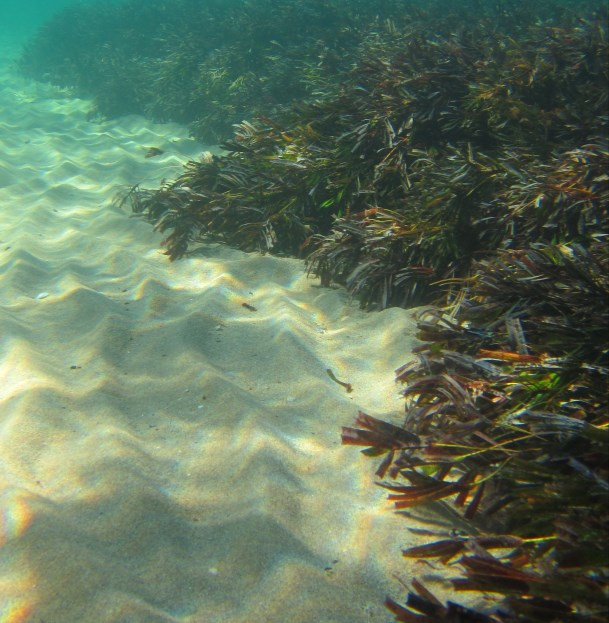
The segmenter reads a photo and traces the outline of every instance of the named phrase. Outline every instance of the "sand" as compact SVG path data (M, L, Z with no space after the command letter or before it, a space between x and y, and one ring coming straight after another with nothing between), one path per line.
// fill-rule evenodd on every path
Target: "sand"
M161 238L148 224L111 205L117 190L137 182L151 187L179 173L183 162L204 150L177 124L154 124L135 116L112 121L87 120L88 103L52 87L27 83L10 71L5 48L0 77L0 608L0 622L64 623L275 622L369 623L392 620L382 604L386 594L403 598L404 591L392 573L409 580L408 566L399 549L414 542L405 519L392 513L383 491L373 485L376 462L340 444L340 426L351 425L359 409L399 423L403 407L392 376L395 368L410 359L415 340L412 312L396 309L366 314L339 289L325 289L304 274L302 261L245 253L218 245L205 245L190 258L171 264L159 248ZM355 387L349 394L326 375L327 367ZM165 150L158 158L143 157L151 145Z

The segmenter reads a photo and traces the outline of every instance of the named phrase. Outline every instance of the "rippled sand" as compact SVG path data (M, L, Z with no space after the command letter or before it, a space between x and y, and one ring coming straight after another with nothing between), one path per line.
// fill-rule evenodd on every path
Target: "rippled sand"
M149 225L110 206L117 189L138 182L151 186L180 172L180 163L202 150L178 125L154 125L137 116L109 122L87 121L88 104L45 86L28 84L12 75L4 62L0 84L0 621L41 623L270 622L370 623L391 620L381 604L387 592L398 598L403 592L393 573L409 578L399 550L413 541L404 519L392 513L382 491L373 485L375 462L340 444L340 426L350 425L359 409L399 421L402 407L393 380L393 369L410 358L414 329L410 312L395 309L366 315L339 290L322 289L304 275L301 261L266 257L208 244L194 257L171 264L159 249L160 238ZM326 375L327 367L355 386L350 395ZM163 156L147 159L143 156L150 145L165 149Z

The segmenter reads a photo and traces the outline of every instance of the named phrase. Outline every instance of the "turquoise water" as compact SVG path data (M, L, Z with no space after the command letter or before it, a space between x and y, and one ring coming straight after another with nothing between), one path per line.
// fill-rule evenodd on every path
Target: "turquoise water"
M21 43L27 41L41 25L45 23L49 17L66 7L75 4L70 0L33 0L25 2L18 0L3 0L0 4L0 38Z
M393 381L395 369L413 357L415 327L412 312L398 308L366 314L340 289L321 288L318 281L305 277L303 261L244 252L206 243L193 255L171 264L162 253L160 233L112 204L117 192L139 183L152 189L180 174L187 159L208 161L221 150L186 127L212 97L173 99L196 83L200 61L215 69L218 44L166 34L160 21L122 23L120 32L77 29L44 45L55 66L30 68L39 79L56 78L54 86L22 75L12 62L47 20L71 2L3 0L0 6L0 464L0 623L385 623L391 619L383 607L384 596L404 597L403 584L423 570L404 561L399 550L420 541L408 531L417 521L396 516L373 483L375 464L340 442L340 426L350 426L359 409L399 424L404 407ZM307 25L296 23L288 34L275 31L266 51L272 70ZM228 103L243 95L241 72L257 68L258 56L245 63L237 31L229 46L239 61ZM353 38L351 29L336 29L337 45L322 59L341 68L342 41ZM211 105L207 112L221 131L233 122ZM168 43L201 55L183 64ZM264 92L263 105L269 108L285 94ZM353 393L331 380L327 371L353 386ZM133 33L141 26L146 35L139 41ZM438 519L439 530L454 529ZM333 35L334 21L323 32ZM443 597L442 583L433 589Z

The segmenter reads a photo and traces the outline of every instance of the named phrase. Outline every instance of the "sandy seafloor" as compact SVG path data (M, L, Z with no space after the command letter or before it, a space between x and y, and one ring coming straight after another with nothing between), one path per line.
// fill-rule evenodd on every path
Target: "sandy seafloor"
M340 290L324 289L304 274L302 261L246 253L210 244L194 256L171 264L159 248L161 237L148 225L111 205L117 190L138 182L151 187L180 173L181 163L204 150L181 126L154 124L135 116L112 121L87 121L89 103L47 86L29 83L12 73L3 47L0 84L0 623L249 623L367 623L393 620L383 606L384 595L405 596L395 574L408 581L412 564L400 556L400 548L418 541L407 531L408 521L392 512L383 491L373 485L376 462L340 444L340 426L351 425L359 409L399 423L403 407L393 380L393 369L408 360L415 340L413 313L398 309L366 314ZM326 368L355 386L351 395L328 378ZM144 158L149 145L166 150L159 158Z

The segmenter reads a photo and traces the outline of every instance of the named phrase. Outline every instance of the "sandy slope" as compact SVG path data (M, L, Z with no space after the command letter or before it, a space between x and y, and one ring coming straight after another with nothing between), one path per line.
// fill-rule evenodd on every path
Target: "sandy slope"
M0 79L0 612L0 622L90 623L221 622L382 622L390 619L381 604L386 593L401 594L392 572L407 575L398 550L411 539L404 520L389 511L382 492L371 485L375 463L340 445L340 426L351 424L359 408L398 420L401 406L392 378L394 368L409 358L413 331L412 315L400 309L365 315L339 291L323 289L303 275L302 263L207 245L198 256L172 264L158 251L159 238L148 225L109 205L119 186L140 181L152 185L179 172L181 162L201 151L180 126L147 124L141 117L101 123L86 121L87 103L17 79L5 68ZM327 377L327 367L355 386L351 395ZM147 146L160 146L166 153L156 159L143 158Z

